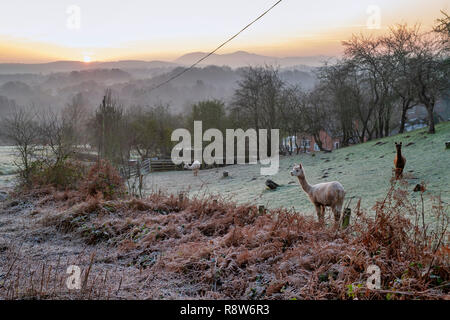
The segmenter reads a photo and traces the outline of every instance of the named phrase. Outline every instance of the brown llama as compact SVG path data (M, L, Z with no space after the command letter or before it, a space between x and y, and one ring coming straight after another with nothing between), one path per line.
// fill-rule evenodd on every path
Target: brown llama
M402 177L403 171L406 164L406 159L402 154L401 150L402 146L402 142L399 143L395 142L396 149L397 151L395 159L394 157L395 174L395 178L398 179Z

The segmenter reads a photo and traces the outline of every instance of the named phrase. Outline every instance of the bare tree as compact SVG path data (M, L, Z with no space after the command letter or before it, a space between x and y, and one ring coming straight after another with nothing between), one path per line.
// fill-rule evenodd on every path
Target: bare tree
M263 67L250 67L243 70L243 79L238 82L238 89L235 91L232 104L232 110L237 119L238 117L240 126L250 128L257 130L263 128L268 130L272 129L279 128L281 119L281 111L283 100L283 92L285 85L281 79L277 68L269 66ZM268 137L268 145L271 146L270 135ZM270 146L268 149L271 150Z
M62 163L68 159L74 152L76 145L77 138L74 134L74 129L73 124L57 112L50 110L41 113L38 117L38 123L40 142L44 148L42 148L42 155L40 156L41 160L50 164L57 165Z
M345 56L352 61L360 70L361 75L365 76L371 92L371 104L374 109L376 114L375 129L375 134L377 138L390 135L390 124L393 105L391 101L392 90L390 86L393 75L390 68L386 68L385 61L385 48L379 38L366 37L362 35L356 36L354 34L351 40L342 42L345 48Z
M368 120L371 116L374 109L368 108L362 96L361 80L365 78L358 74L354 64L350 61L342 61L334 65L328 65L321 68L318 73L321 90L328 99L330 107L330 112L334 113L335 122L330 119L331 123L328 126L328 130L340 131L342 137L341 141L344 146L349 144L357 135L358 121L362 124L360 140L364 141L364 137L365 133L368 129Z
M422 34L413 48L413 56L411 60L412 66L412 76L411 80L417 95L418 101L424 105L428 113L428 121L429 133L435 133L435 129L434 108L437 102L449 89L449 62L444 53L444 48L440 39L431 33Z
M262 86L263 82L263 74L264 70L261 68L248 67L243 70L242 80L238 82L238 87L235 91L232 104L234 112L239 114L239 119L243 127L251 127L258 130L261 124L262 113L261 110L261 100L263 88Z
M302 114L303 110L302 99L304 98L304 94L302 90L299 86L293 86L285 89L283 95L283 101L282 106L283 106L280 110L281 115L281 119L283 123L282 128L282 135L290 137L295 137L294 142L296 148L297 154L300 152L300 147L297 140L298 135L306 131L303 124L303 119ZM291 138L289 140L289 153L292 154L293 147Z
M320 150L324 150L322 138L322 132L332 133L334 123L332 119L331 105L328 101L323 87L318 86L313 90L311 92L305 93L305 96L302 100L302 110L303 126L308 134L314 137L314 139Z
M433 29L434 31L435 32L441 35L443 39L443 43L445 47L445 50L450 51L450 16L445 11L441 11L443 17L437 19L436 24Z
M170 150L172 145L171 136L172 131L181 125L177 119L179 118L169 113L169 106L165 105L157 105L159 106L145 108L138 106L136 106L130 109L127 114L129 125L128 133L132 149L138 153L142 159L152 156L166 156L170 154Z
M4 118L2 125L2 134L13 143L19 154L19 160L14 164L19 168L21 177L25 183L29 183L30 174L32 161L39 146L39 129L36 118L36 112L32 109L17 108L11 116Z
M412 60L414 52L414 48L420 36L419 29L417 25L410 28L405 24L391 28L389 34L381 38L382 43L386 49L385 65L389 68L394 76L391 82L391 86L399 100L399 105L401 112L399 133L404 133L407 117L407 111L417 105L417 97L414 85L411 80L413 76L413 69Z
M77 145L85 145L88 141L86 133L88 131L87 125L89 118L88 103L82 94L82 93L75 94L70 101L63 110L62 115L62 119L65 125L66 129L72 131L66 133L69 134L73 137L74 141Z

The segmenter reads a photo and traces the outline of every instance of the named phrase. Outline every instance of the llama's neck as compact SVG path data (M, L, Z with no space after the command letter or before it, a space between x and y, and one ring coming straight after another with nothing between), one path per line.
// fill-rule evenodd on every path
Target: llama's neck
M306 177L302 176L304 177L297 176L299 177L297 177L302 188L307 194L309 194L311 190L311 185L306 181Z

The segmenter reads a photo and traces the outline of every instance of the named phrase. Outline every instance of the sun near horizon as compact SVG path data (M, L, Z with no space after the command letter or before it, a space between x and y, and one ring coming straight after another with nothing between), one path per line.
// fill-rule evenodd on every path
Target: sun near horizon
M186 53L202 51L209 52L274 4L276 0L253 0L244 2L233 0L225 2L201 0L189 2L178 0L168 0L164 2L132 0L125 3L100 0L93 3L87 0L69 1L45 0L31 3L25 0L2 2L0 14L0 63L35 63L67 60L91 63L94 55L96 61L139 60L160 60L171 61ZM218 52L218 54L230 53L240 50L258 54L278 57L323 55L337 56L342 53L341 42L356 33L375 34L386 32L389 26L399 23L420 24L424 30L430 29L442 10L448 10L448 2L444 0L430 0L424 8L422 0L398 1L379 0L345 1L336 2L331 0L301 1L284 0L270 12ZM380 23L377 28L368 28L366 22L378 14Z

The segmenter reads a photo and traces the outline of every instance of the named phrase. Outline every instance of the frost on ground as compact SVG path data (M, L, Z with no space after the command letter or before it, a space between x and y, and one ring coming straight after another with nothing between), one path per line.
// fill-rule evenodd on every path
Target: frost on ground
M45 180L32 180L29 187L6 196L0 192L0 298L7 299L180 299L356 299L449 299L449 200L450 179L448 171L450 158L442 143L450 131L450 123L441 124L435 135L428 135L422 130L401 135L407 162L404 180L392 181L393 142L398 136L338 150L330 154L302 155L282 158L279 175L270 178L282 185L274 191L266 190L265 177L259 176L259 167L240 165L201 171L196 178L189 172L151 173L147 179L148 198L136 199L126 197L119 175L112 166L102 161L93 166L81 180L58 188L46 186ZM296 181L289 174L289 169L301 160L310 183L337 180L344 185L349 199L353 197L350 228L339 231L319 226L312 215L311 205ZM81 267L82 290L72 291L66 287L67 268L70 264ZM381 271L381 287L378 291L366 288L367 267L377 265ZM413 192L414 186L422 181L427 184L424 192ZM229 177L223 179L222 170L230 171ZM264 204L268 211L259 210L258 204ZM41 173L35 178L46 178Z
M303 154L280 157L280 166L278 174L271 176L260 176L260 165L235 165L199 171L199 176L194 177L191 171L153 172L146 177L145 186L148 193L160 190L169 193L188 192L192 196L215 195L243 204L247 203L260 204L270 208L292 208L305 214L315 215L315 211L295 178L289 175L293 166L301 162L305 169L307 179L310 184L332 181L340 181L346 190L346 201L352 200L351 204L356 204L361 198L361 207L374 214L372 207L377 200L384 197L389 190L395 152L394 141L403 141L403 153L407 160L404 175L408 190L412 191L417 184L424 182L427 186L426 195L440 195L445 204L450 204L450 150L445 150L445 144L450 134L450 122L438 124L435 135L427 134L425 129L384 138L336 150L331 153L318 152L314 154ZM267 190L265 182L269 178L282 186L276 190ZM408 196L410 201L421 204L420 194L411 192ZM432 203L426 196L425 206L428 213L431 209ZM223 171L229 171L229 177L223 178ZM425 219L431 223L431 216L427 215Z
M0 297L8 299L27 298L54 299L95 299L99 298L122 299L336 299L449 299L449 271L448 214L438 201L433 213L438 224L423 228L420 215L407 200L406 191L394 186L385 198L376 204L377 219L369 218L363 211L355 209L351 228L341 231L319 226L312 218L293 211L277 209L261 213L255 205L238 205L219 198L210 197L188 198L185 194L168 196L157 192L144 199L123 199L106 201L97 197L84 198L76 191L57 191L51 188L36 190L24 196L12 196L2 204L0 216ZM82 290L70 291L65 287L67 265L79 265L82 270ZM367 267L374 264L381 268L381 290L366 289Z
M15 148L11 146L0 146L0 190L8 188L14 186L15 175L17 171L17 166L16 168L15 161L17 160Z

